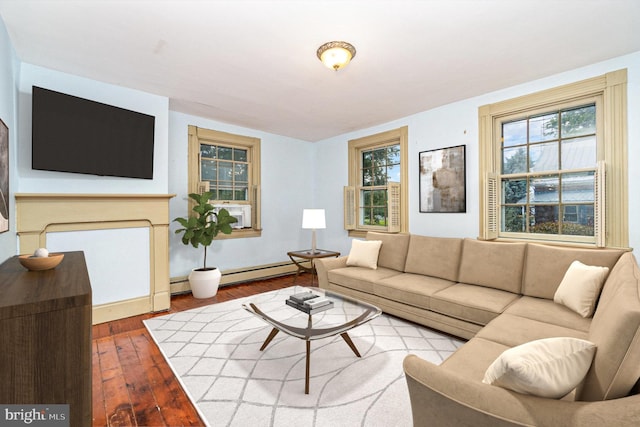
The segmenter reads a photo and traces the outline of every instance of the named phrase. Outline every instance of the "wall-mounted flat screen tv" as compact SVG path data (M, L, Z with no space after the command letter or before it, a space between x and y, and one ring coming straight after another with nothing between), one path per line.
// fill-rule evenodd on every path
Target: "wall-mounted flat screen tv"
M39 87L33 86L32 107L32 169L97 175L147 179L153 179L154 135L155 117L145 114L85 99Z

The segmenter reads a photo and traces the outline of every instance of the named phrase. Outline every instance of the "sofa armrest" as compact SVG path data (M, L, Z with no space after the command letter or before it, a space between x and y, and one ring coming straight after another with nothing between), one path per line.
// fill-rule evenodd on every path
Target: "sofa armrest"
M348 256L342 256L335 258L320 258L315 260L315 266L317 274L319 286L321 288L328 288L328 272L333 269L342 268L348 266L346 264Z
M445 426L501 427L506 426L564 426L601 427L605 425L638 425L640 421L640 395L607 401L589 402L580 402L550 399L516 393L496 386L487 385L478 381L470 380L459 374L433 364L414 355L408 355L403 364L410 395L414 426L432 425Z

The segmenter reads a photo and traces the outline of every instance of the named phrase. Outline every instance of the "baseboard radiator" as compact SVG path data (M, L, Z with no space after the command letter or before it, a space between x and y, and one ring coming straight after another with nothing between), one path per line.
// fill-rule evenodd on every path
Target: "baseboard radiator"
M220 285L221 287L235 284L260 280L296 273L298 267L290 261L228 270L223 270ZM190 288L187 276L170 278L170 290L171 294L177 294L190 292ZM308 267L309 263L301 263Z

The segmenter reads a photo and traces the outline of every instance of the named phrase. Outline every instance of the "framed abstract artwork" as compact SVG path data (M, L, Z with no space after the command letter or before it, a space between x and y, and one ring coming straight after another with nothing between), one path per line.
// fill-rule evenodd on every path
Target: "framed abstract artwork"
M0 233L8 231L9 227L9 177L8 132L8 128L4 122L0 118Z
M420 212L427 213L466 213L466 196L465 145L425 151L419 153L419 200Z

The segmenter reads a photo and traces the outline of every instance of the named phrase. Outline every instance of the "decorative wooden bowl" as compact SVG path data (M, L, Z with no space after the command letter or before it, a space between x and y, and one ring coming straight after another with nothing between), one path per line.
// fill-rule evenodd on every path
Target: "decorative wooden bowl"
M46 257L34 257L31 255L19 255L19 263L26 268L31 271L35 271L46 270L54 268L61 262L64 257L63 253L57 254L53 253Z

